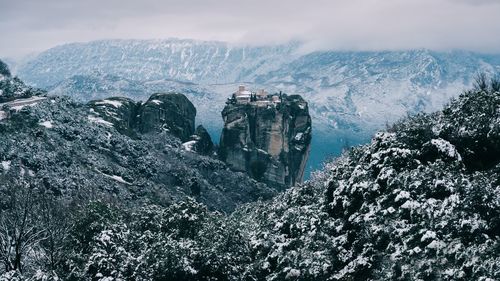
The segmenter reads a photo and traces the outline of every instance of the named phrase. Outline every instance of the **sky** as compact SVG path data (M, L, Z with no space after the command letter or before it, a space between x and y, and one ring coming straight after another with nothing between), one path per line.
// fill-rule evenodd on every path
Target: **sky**
M281 43L291 40L304 41L304 48L308 50L393 50L424 48L436 50L460 49L491 53L500 53L500 0L285 0L182 0L178 1L164 0L0 0L0 32L3 36L0 42L0 57L20 58L65 43L107 39L161 39L173 37L225 41L234 44L264 45Z

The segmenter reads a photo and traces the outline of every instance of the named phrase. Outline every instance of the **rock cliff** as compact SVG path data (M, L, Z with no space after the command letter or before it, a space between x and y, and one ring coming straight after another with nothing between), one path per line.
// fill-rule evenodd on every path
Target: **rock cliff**
M196 109L184 94L169 93L167 94L155 94L151 96L147 102L143 104L140 110L140 121L139 128L142 133L146 133L158 129L164 129L169 131L183 140L188 140L191 135L195 132L195 123Z
M224 124L220 142L219 155L233 170L246 171L249 175L258 180L280 188L291 186L302 181L305 167L309 154L311 138L311 118L308 111L308 104L300 95L294 95L276 94L258 98L252 94L250 98L234 96L227 103L222 112Z
M129 135L144 134L156 131L167 131L184 141L189 140L191 136L195 133L195 122L196 110L192 103L182 94L174 93L158 93L153 95L144 103L138 103L129 98L119 97L115 97L88 102L95 118L103 118L104 121L110 122L122 133Z
M213 146L214 146L210 136L207 130L201 125L199 125L196 129L194 133L191 137L191 141L188 143L194 143L194 150L199 153L203 155L208 155L212 153L213 153Z

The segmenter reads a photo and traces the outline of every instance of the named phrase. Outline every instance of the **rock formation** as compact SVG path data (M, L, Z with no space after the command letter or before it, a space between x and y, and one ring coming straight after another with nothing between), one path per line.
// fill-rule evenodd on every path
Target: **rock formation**
M140 123L139 128L142 133L146 133L156 129L164 129L168 130L173 134L177 136L182 140L186 141L195 131L195 123L196 109L184 94L169 93L167 94L155 94L151 96L147 102L142 105L140 112Z
M194 143L194 150L203 155L208 155L212 153L213 153L213 143L211 139L210 135L206 129L201 125L199 125L196 129L194 134L191 137L191 139Z
M92 108L94 113L98 117L102 117L105 121L113 123L118 130L123 133L134 134L138 132L143 134L155 131L167 131L180 138L181 140L186 141L195 133L195 122L196 110L192 103L182 94L174 93L158 93L153 95L144 103L136 103L132 99L120 97L115 97L88 102Z
M282 188L302 182L305 166L309 153L311 138L311 118L308 112L308 104L301 96L280 94L269 95L265 94L251 94L247 97L248 91L240 90L241 95L235 95L230 99L222 112L224 123L224 128L221 136L219 153L221 158L234 170L245 171L255 179Z

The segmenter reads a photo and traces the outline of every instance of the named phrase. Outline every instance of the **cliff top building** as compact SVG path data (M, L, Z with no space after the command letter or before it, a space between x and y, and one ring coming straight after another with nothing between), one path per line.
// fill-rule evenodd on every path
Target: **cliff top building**
M256 92L253 92L246 89L244 85L240 85L237 90L232 96L229 100L230 103L247 104L245 103L254 103L258 105L266 105L280 103L281 101L281 94L270 94L264 89L260 89Z
M227 102L222 114L224 126L221 136L219 155L233 170L244 171L257 180L264 182L279 189L289 187L302 182L305 166L308 158L311 139L311 118L308 111L307 102L301 97L297 95L275 94L269 95L263 90L248 95L248 91L244 87L240 87Z

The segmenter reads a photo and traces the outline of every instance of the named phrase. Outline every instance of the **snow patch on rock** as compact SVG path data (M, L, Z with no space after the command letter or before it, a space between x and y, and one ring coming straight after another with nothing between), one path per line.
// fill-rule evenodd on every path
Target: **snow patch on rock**
M89 114L88 119L89 121L93 123L97 123L102 124L106 126L113 127L113 124L110 122L106 121L101 118L90 115Z
M105 104L114 106L114 107L118 108L122 106L122 102L114 100L101 100L103 101L99 101L94 104L99 105L105 105Z
M108 176L116 181L126 184L132 184L124 180L121 176L116 175L112 175L110 176Z
M51 122L53 121L42 121L44 122L40 122L39 125L49 129L54 127L53 123Z
M193 141L189 141L182 144L183 149L187 151L194 151L194 145L198 142L195 140L191 140Z

